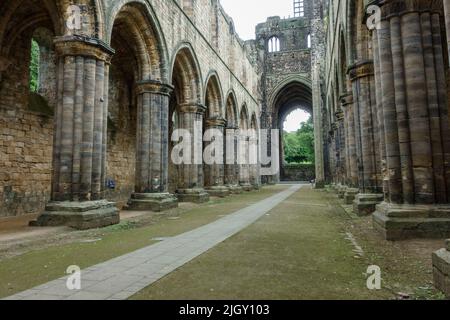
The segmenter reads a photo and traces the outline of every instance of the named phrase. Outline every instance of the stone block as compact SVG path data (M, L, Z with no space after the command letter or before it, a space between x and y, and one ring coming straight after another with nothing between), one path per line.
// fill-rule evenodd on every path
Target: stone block
M433 253L432 257L433 261L433 272L434 284L436 288L444 293L449 300L450 298L450 252L446 249L441 249Z
M347 189L344 195L344 201L346 205L350 205L353 204L354 200L355 200L358 193L359 193L359 189L347 188Z
M227 187L223 186L213 186L215 187L210 187L206 189L206 191L209 195L213 197L217 197L224 198L229 196L230 195L230 191Z
M384 199L384 198L383 194L357 194L353 203L353 210L356 215L361 216L366 216L370 215L374 212L376 211L376 206L381 203Z
M395 205L384 202L376 207L376 211L373 216L374 227L388 240L398 240L416 238L445 238L450 237L450 205Z
M178 200L175 196L168 193L150 193L140 194L134 193L128 203L127 210L144 211L148 211L159 212L179 207L178 206Z
M205 203L209 201L210 197L208 193L203 189L199 188L195 188L197 189L183 189L177 190L176 195L180 203L181 202L201 203Z
M115 203L109 202L105 200L100 201L78 202L52 202L48 204L44 213L40 215L36 221L30 222L30 226L68 226L77 229L83 230L95 228L99 228L111 225L118 224L120 220L119 210L116 208Z
M243 192L243 191L242 187L241 187L237 185L231 185L227 186L230 192L230 194L242 194Z

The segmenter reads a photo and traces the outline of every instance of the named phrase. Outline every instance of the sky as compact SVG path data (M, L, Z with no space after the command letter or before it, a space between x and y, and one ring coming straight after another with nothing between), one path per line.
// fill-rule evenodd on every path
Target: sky
M272 16L277 16L284 17L293 16L293 0L220 0L221 3L227 14L233 18L236 30L240 37L244 40L255 39L255 29L256 25L266 21L267 17Z
M221 3L227 14L233 18L236 30L240 37L244 40L255 39L255 29L256 25L266 21L268 16L280 16L281 18L293 16L293 0L220 0ZM284 129L289 132L293 132L298 130L302 122L306 122L310 116L308 113L297 109L288 116L284 125Z

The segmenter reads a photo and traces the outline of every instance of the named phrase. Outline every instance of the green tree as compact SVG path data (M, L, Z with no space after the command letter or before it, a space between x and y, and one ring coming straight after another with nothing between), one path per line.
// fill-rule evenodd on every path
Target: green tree
M284 146L285 160L289 163L314 163L315 159L314 152L314 132L313 121L311 117L307 122L302 122L300 129L296 132L288 133L284 131Z
M31 51L30 73L30 90L33 92L37 92L39 84L39 68L40 52L38 43L34 40L32 40Z

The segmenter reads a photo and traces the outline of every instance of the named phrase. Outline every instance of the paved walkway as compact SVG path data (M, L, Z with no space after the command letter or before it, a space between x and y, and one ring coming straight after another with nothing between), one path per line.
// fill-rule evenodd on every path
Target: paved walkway
M139 250L88 268L82 271L82 290L72 291L68 290L66 285L67 277L59 279L23 292L7 298L9 300L125 300L155 282L249 226L299 190L302 185L294 185L289 189L225 217L210 224Z

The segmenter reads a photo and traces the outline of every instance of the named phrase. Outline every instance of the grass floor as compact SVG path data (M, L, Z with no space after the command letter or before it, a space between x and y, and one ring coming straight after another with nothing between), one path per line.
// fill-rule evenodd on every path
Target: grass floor
M418 239L396 242L386 241L374 230L371 217L360 218L350 212L334 194L304 188L253 225L134 296L134 300L151 299L296 299L443 299L445 297L433 287L431 253L443 246L443 240ZM382 290L376 291L368 290L366 284L366 270L371 265L380 266L382 274ZM353 237L355 244L348 238L349 233ZM363 254L359 250L355 245L362 248Z
M147 222L127 222L107 228L81 233L76 242L60 245L56 237L54 243L42 249L35 249L15 257L0 260L0 298L8 296L64 276L68 266L75 265L85 268L111 259L155 243L153 239L161 237L171 237L210 223L225 215L230 214L242 208L262 200L289 187L286 186L272 186L265 188L258 192L247 193L223 199L216 199L207 204L196 206L188 210L179 209L172 211L167 214L152 216Z
M329 200L325 193L304 188L253 225L134 296L135 300L148 299L262 299L390 299L393 295L387 290L373 291L367 290L365 273L368 267L367 263L355 254L353 244L345 238L346 213L337 204Z

